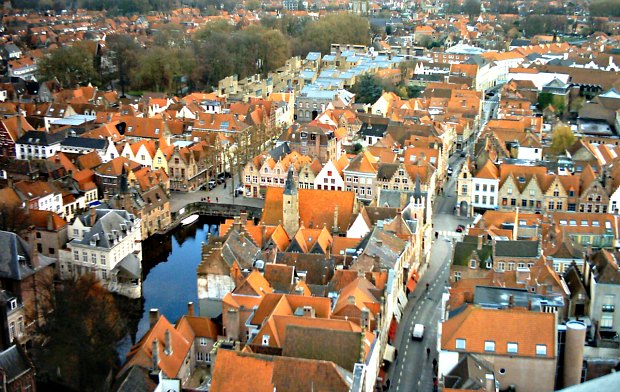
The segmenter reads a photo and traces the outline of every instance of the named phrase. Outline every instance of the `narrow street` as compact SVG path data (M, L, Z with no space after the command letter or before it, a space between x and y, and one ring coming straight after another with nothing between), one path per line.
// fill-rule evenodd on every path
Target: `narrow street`
M442 234L432 243L430 262L414 292L409 294L409 301L399 325L394 344L398 351L398 356L389 369L390 391L433 391L433 359L438 357L437 331L440 314L441 296L447 288L447 283L449 276L449 269L452 256L453 238L460 236L455 230L458 224L471 224L472 218L463 218L453 215L453 210L456 200L455 196L456 174L465 159L456 154L448 161L455 173L444 186L445 195L436 197L433 201L434 210L433 215L434 230ZM423 340L419 341L412 340L413 327L417 323L423 324L425 328ZM426 348L430 348L430 356L426 354ZM425 287L429 284L428 293Z

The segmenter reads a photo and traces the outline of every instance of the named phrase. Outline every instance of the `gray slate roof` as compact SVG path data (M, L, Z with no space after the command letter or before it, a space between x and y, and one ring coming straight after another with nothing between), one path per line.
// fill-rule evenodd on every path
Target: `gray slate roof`
M530 257L534 258L539 256L539 245L538 241L522 240L514 240L510 241L497 241L495 245L495 256L506 257Z
M99 139L80 137L69 137L61 142L61 146L66 147L86 148L102 150L106 148L107 143L107 139Z
M3 251L0 254L0 278L6 278L16 280L21 280L35 273L39 268L44 267L53 263L53 259L39 254L36 261L38 265L34 264L31 258L30 247L21 237L12 232L0 231L0 247Z
M88 212L78 217L85 226L91 226L89 231L85 234L82 240L73 239L72 243L79 244L87 246L91 246L91 238L97 247L104 248L112 248L114 244L114 237L123 238L127 235L129 228L133 227L136 217L124 210L96 209L97 218L93 226L90 225L90 216ZM123 229L122 225L126 226Z
M13 381L31 368L29 361L15 344L0 353L0 369L2 369L6 372L7 380L9 383Z
M47 132L41 131L28 131L17 140L16 143L29 145L46 146L57 144L64 140L66 135L65 132L57 132L52 134Z

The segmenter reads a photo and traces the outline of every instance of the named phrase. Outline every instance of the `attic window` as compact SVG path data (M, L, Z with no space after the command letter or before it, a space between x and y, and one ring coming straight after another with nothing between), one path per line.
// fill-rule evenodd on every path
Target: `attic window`
M490 340L486 340L484 346L484 350L487 352L494 352L495 350L495 342Z
M569 226L576 226L577 224L576 220L570 220L569 224L571 225Z
M467 349L466 348L466 339L462 339L458 338L456 340L456 349L461 350Z
M592 221L592 226L595 227L599 227L600 225L599 221Z
M475 259L471 259L470 262L470 268L476 268L476 261Z
M581 220L580 225L583 226L588 226L588 221L586 220Z
M560 225L562 226L566 226L567 224L567 220L560 220Z
M126 129L131 132L133 130L133 126L130 126Z
M155 129L155 134L159 134L160 129L158 128Z
M536 355L541 356L545 356L547 353L547 348L545 344L537 344L536 347Z
M519 184L520 183L525 183L525 177L518 177Z

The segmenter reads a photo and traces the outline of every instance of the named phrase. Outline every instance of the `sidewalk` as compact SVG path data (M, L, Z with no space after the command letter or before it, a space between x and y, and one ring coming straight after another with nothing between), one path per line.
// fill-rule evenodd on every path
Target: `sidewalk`
M252 207L264 207L264 199L248 198L243 196L233 197L232 194L232 180L227 178L226 183L226 190L223 184L217 185L213 190L207 191L181 192L171 192L170 199L170 209L173 214L188 204L201 201L204 199L210 198L211 203L230 204L234 204ZM237 181L234 185L238 186Z

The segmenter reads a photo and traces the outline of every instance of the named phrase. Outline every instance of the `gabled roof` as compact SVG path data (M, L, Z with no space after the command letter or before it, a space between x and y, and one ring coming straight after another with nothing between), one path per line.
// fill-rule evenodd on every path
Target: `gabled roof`
M332 362L246 353L222 349L218 353L214 366L210 392L248 391L263 392L272 392L276 390L282 392L317 391L348 392L351 386L352 375Z
M174 327L164 316L160 316L156 323L130 351L127 355L127 360L123 368L127 368L134 365L138 365L151 369L153 364L152 356L153 354L153 341L157 339L157 345L159 361L159 367L168 378L177 378L181 375L179 373L189 350L191 349L193 342L189 340ZM165 337L167 330L170 335L172 353L166 354L164 350L165 346Z
M465 352L483 354L488 353L485 349L485 341L495 341L495 355L526 357L555 358L556 354L555 325L555 317L553 313L535 312L517 308L499 310L479 308L469 305L463 311L447 320L442 325L441 350L460 351L456 349L456 339L465 339L466 347ZM507 353L507 346L508 342L517 343L518 347L518 353ZM536 355L536 347L539 343L547 346L546 355Z

